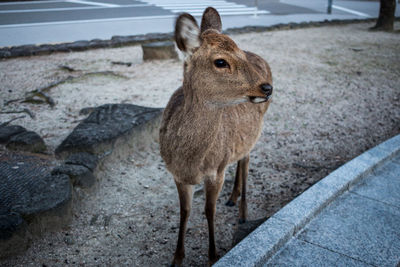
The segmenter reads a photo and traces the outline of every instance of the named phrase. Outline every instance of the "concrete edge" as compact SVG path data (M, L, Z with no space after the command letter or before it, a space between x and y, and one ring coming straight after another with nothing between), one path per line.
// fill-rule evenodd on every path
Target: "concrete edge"
M64 52L85 51L90 49L107 48L111 48L134 45L157 41L165 41L173 39L173 33L148 33L150 34L127 36L114 36L108 40L95 39L91 40L84 40L68 43L52 44L30 45L4 47L0 47L0 59L4 59L28 56L45 55L51 54L57 52ZM280 30L286 30L313 27L342 25L354 23L372 22L376 21L376 18L370 18L366 19L352 19L340 20L338 19L308 22L296 23L277 24L269 26L248 26L237 28L230 28L224 31L225 34L234 34L254 32L260 32ZM400 18L395 18L396 22Z
M398 154L400 153L400 134L378 145L346 163L312 186L281 209L233 248L213 266L217 267L228 266L259 266L267 260L285 244L324 208L353 185L369 174L375 169Z

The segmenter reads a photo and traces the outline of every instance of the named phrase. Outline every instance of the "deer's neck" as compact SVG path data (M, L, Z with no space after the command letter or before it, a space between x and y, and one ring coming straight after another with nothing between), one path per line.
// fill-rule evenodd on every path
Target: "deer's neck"
M222 109L217 108L210 105L205 101L202 100L195 92L194 88L184 88L184 105L182 114L184 123L181 126L179 135L186 139L186 148L189 156L196 160L203 158L207 152L214 143L219 130L221 126L222 113Z

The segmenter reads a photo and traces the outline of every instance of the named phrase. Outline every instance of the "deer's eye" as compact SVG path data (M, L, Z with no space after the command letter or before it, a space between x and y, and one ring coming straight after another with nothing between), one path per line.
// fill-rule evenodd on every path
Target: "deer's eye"
M217 59L214 61L214 65L218 68L229 68L229 64L223 59Z

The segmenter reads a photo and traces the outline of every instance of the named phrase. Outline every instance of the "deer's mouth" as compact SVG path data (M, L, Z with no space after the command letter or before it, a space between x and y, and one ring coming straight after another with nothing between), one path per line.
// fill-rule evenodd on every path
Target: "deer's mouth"
M263 103L271 99L272 95L268 95L270 96L261 97L257 96L249 96L249 100L250 102L255 104L262 103Z

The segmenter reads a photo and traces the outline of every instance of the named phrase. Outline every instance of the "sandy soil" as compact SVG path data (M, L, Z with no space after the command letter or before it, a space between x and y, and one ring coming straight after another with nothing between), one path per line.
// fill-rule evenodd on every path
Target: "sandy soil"
M265 119L263 134L252 153L249 180L249 219L256 219L270 216L311 185L353 157L400 132L400 34L366 31L373 24L354 24L352 25L236 35L232 37L241 48L259 54L269 62L273 71L275 95ZM158 266L168 264L172 257L177 236L179 215L177 194L171 175L167 172L158 152L158 144L154 143L147 151L134 151L130 157L120 162L111 162L105 166L96 192L77 191L73 222L69 227L58 232L46 234L42 239L36 240L25 254L0 262L4 266L60 266L65 265L98 266ZM37 116L34 120L27 116L14 122L36 131L44 137L51 153L84 116L79 114L80 108L96 106L105 103L131 103L155 107L165 106L169 97L182 81L182 63L176 60L142 63L140 46L7 60L0 61L0 83L1 101L22 98L26 92L70 76L78 77L49 90L49 94L57 103L54 109L45 104L13 103L1 106L1 111L28 108ZM203 210L204 197L200 186L195 194L186 243L185 266L204 266L207 262L207 226ZM233 234L237 226L238 208L224 206L233 185L234 169L232 165L227 172L225 185L217 205L217 248L222 257L231 247ZM5 121L22 114L0 114L0 121ZM112 61L132 62L132 66L114 65ZM108 74L79 75L99 71L113 71ZM62 69L59 65L66 65L77 70L72 72Z

